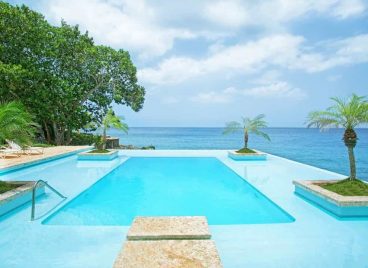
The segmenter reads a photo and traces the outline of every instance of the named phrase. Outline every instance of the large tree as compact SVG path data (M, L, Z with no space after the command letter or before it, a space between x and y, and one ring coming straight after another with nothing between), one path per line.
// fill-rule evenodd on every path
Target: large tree
M42 15L31 10L25 6L15 7L0 1L0 98L7 100L20 100L36 117L43 129L45 138L50 142L58 144L69 143L71 131L79 129L91 122L101 123L104 116L113 103L130 106L135 112L143 107L145 89L137 83L136 69L131 60L128 52L104 46L96 46L87 33L81 33L77 26L70 26L63 20L60 27L51 26Z

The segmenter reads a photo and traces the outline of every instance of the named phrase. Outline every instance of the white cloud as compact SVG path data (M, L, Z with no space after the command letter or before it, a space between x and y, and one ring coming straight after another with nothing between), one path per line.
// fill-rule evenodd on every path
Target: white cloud
M217 104L223 103L227 103L231 102L233 97L232 94L227 94L225 91L221 92L212 91L208 91L206 92L202 92L198 94L191 98L192 101L204 104L210 103Z
M344 19L363 14L367 8L364 0L276 0L252 1L226 0L228 1L220 0L215 2L211 1L204 7L204 15L210 22L228 27L250 26L255 25L263 27L273 27L277 24L281 24L287 22L312 14L326 15L340 19Z
M220 91L214 91L200 92L195 96L190 99L195 102L212 104L221 103L229 103L237 99L246 97L257 98L277 98L299 100L306 98L307 94L302 89L295 87L284 81L275 81L277 82L268 83L255 87L248 88L242 89L238 89L234 87L230 87Z
M246 9L242 5L239 1L230 1L220 0L222 1L213 2L209 3L205 10L204 15L211 21L217 24L221 24L227 26L234 27L238 27L243 25L249 23L249 16Z
M237 74L241 73L245 74L256 73L270 67L277 67L303 70L307 72L318 72L340 66L368 62L368 34L356 36L340 40L324 42L324 48L319 47L315 48L305 45L304 37L285 34L283 35L275 35L259 39L259 40L232 46L218 50L204 59L196 59L185 57L172 57L161 62L157 67L145 68L141 69L138 73L139 78L143 81L153 84L176 84L195 77L208 74L220 73L225 76L229 73L233 74ZM325 51L324 55L321 51Z
M294 63L290 64L290 68L294 68L301 69L305 70L309 72L317 72L327 70L335 67L361 63L368 62L368 34L363 34L336 41L330 41L325 44L327 52L324 55L320 52L310 53L306 53L300 52L298 59Z
M302 90L298 88L292 86L286 82L282 81L277 81L279 82L273 82L273 83L260 86L242 90L238 91L238 93L245 96L249 96L261 98L284 98L303 99L306 97L306 93Z
M100 0L80 0L76 1L66 0L52 0L47 2L44 12L49 19L55 22L59 22L61 18L65 19L69 24L79 24L82 29L88 30L98 43L112 46L118 48L122 48L136 52L142 57L159 56L171 49L176 38L186 39L196 37L191 31L185 29L165 27L160 26L154 9L147 4L144 0L110 0L106 1Z
M272 29L292 20L301 18L309 14L319 14L343 19L363 14L367 8L367 3L363 0L291 0L240 1L242 0L192 1L189 8L187 4L158 1L155 5L146 0L43 0L42 11L49 20L58 23L62 17L70 24L79 24L83 30L88 30L98 43L128 50L144 58L163 55L173 48L175 40L182 39L191 39L201 37L215 42L230 35L234 36L236 32L223 29L219 29L218 25L237 29L244 26L259 26Z
M298 51L299 44L303 41L303 37L288 35L277 35L269 37L263 38L257 41L228 47L211 54L208 58L197 60L192 58L182 57L174 57L166 59L155 68L144 68L138 71L139 79L154 84L176 84L200 75L209 74L224 71L229 71L238 73L253 72L268 64L282 64L289 61L294 58Z
M344 19L353 16L362 14L366 10L366 6L364 2L360 0L348 0L350 1L344 0L346 1L338 1L339 3L337 4L333 10L333 14L336 16Z

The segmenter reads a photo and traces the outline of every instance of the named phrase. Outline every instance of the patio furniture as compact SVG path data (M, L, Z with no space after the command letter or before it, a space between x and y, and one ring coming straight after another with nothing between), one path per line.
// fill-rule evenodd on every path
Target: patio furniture
M22 150L13 149L9 148L4 148L4 147L0 149L0 158L5 158L10 155L11 156L15 156L20 157L20 156L22 152Z
M6 140L10 148L10 149L17 150L18 150L28 155L35 154L43 154L44 152L44 148L42 147L34 147L30 146L22 147L18 144L13 141L9 140Z

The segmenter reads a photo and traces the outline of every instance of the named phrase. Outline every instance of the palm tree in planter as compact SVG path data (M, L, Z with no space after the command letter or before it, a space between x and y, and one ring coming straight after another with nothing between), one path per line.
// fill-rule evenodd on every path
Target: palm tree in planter
M364 96L358 96L353 94L349 99L345 100L338 98L330 98L335 103L324 111L315 111L310 113L308 117L308 127L317 127L321 129L325 129L333 127L342 127L345 129L343 137L344 144L347 148L348 152L350 167L350 176L349 178L351 181L356 179L356 166L354 152L354 147L356 146L358 138L354 129L359 125L368 122L368 102Z
M249 134L254 134L262 137L269 141L270 141L270 137L266 133L261 130L262 129L267 127L267 124L265 120L264 121L265 116L264 114L260 114L253 118L243 117L241 122L233 121L226 123L226 126L224 131L223 134L228 134L240 131L244 133L244 148L241 149L235 152L240 153L254 153L256 152L248 148Z
M106 150L107 130L112 127L116 129L121 130L126 133L128 133L129 128L127 124L123 122L124 119L125 118L116 116L113 110L111 109L109 109L107 113L103 119L102 123L103 131L102 141L103 145L101 149Z

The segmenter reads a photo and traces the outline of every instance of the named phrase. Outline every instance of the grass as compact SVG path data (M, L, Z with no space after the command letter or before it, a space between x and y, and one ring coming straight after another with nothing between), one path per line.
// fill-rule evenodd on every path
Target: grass
M19 187L21 185L17 184L13 184L2 181L0 181L0 194L4 193L15 188Z
M236 153L257 153L255 151L248 148L244 148L237 150Z
M106 149L96 149L94 150L93 150L87 153L109 153L110 151Z
M348 179L343 180L333 183L329 183L319 184L321 187L328 190L344 196L368 196L368 184L367 184L362 181L357 179L352 180Z
M43 143L34 143L33 142L32 147L44 147L45 148L50 147L54 147L55 145Z

